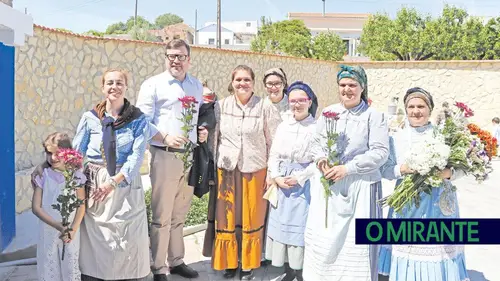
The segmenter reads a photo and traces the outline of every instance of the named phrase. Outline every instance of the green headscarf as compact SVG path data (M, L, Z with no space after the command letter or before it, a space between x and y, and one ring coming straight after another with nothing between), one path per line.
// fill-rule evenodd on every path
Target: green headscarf
M350 78L356 80L360 85L363 89L363 91L361 94L361 99L365 101L367 104L368 100L368 92L367 77L364 69L360 66L354 66L340 65L340 70L337 75L337 82L338 84L340 80L344 78Z

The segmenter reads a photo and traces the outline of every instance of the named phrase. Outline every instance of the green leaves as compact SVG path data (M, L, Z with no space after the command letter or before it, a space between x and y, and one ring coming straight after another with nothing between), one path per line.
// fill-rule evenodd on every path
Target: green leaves
M159 16L155 19L154 23L149 22L145 17L139 16L136 19L132 16L128 18L126 22L119 22L109 25L104 33L105 34L130 34L134 40L151 41L158 41L157 37L150 33L148 30L161 29L167 26L183 22L182 18L174 14L167 13ZM97 31L92 30L87 32L95 36L99 36L104 35Z
M399 11L395 19L390 19L387 14L378 13L370 17L363 29L359 51L374 60L424 60L428 59L439 60L469 60L496 59L500 58L500 18L492 19L484 25L479 18L470 17L465 10L451 6L445 5L441 17L435 18L420 14L416 9L403 8Z
M161 29L167 26L183 22L183 19L177 15L171 13L167 13L159 16L155 19L155 25L157 29Z
M348 52L346 46L340 36L333 32L322 32L313 38L313 43L311 47L312 54L313 58L322 60L341 61Z
M285 55L306 58L313 58L325 60L341 60L347 51L345 45L340 37L334 33L322 33L313 38L310 31L301 20L286 20L273 23L263 18L258 34L251 43L251 50L256 52Z

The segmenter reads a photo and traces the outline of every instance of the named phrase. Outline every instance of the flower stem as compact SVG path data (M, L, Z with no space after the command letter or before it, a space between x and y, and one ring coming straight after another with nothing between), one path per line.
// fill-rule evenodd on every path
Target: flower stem
M328 197L324 198L326 199L325 217L325 228L328 228L328 200L329 202Z

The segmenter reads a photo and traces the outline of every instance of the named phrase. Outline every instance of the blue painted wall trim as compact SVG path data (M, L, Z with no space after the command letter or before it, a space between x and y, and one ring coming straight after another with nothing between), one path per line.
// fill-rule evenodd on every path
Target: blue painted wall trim
M14 85L15 63L15 48L4 45L0 43L0 130L1 134L0 141L0 236L0 251L3 251L9 244L15 236L15 206L16 202L15 181L15 141L14 137L15 129L15 117L14 113L15 107L14 99L15 91Z

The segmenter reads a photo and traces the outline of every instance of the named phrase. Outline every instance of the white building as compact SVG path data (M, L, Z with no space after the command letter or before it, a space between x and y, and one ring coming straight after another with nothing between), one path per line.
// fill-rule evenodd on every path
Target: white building
M221 47L225 49L232 49L249 50L251 42L258 32L258 21L229 21L227 22L221 22ZM198 30L197 33L196 45L208 47L217 47L217 26L216 22L207 22L204 27Z
M227 21L225 22L221 22L221 26L232 31L237 34L243 33L244 34L252 34L256 35L258 31L258 21ZM212 25L216 25L216 22L208 22L204 25L207 26Z
M197 31L197 38L196 40L198 45L210 45L217 46L217 24L210 24L212 25L207 25ZM234 32L222 26L221 29L221 45L234 45Z
M370 14L338 13L325 13L324 15L321 13L293 13L291 12L287 14L289 20L297 19L303 21L306 27L310 29L312 35L314 36L322 32L327 32L329 31L334 32L340 36L346 45L346 56L355 57L359 56L357 48L364 24L368 21Z

